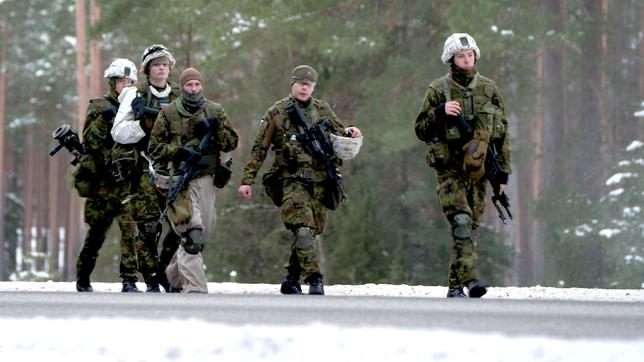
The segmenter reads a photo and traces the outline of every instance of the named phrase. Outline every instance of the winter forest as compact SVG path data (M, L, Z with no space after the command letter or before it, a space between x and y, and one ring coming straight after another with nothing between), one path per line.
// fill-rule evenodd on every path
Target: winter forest
M224 105L240 136L240 145L234 153L234 178L217 196L217 237L207 242L204 254L209 281L278 283L283 273L292 237L281 223L280 213L263 191L258 177L252 202L239 199L237 188L263 113L277 100L288 95L290 70L298 64L310 64L320 73L314 96L328 101L345 124L356 124L364 133L364 144L358 156L343 167L344 188L349 198L337 211L329 212L326 230L319 241L326 280L331 284L378 283L445 286L451 247L448 224L437 201L434 171L426 164L426 145L415 137L413 125L429 83L449 70L439 59L447 35L464 31L474 36L482 54L475 68L497 83L509 115L513 152L513 171L507 188L514 220L503 226L489 200L478 240L482 276L492 285L624 288L644 288L644 12L642 0L426 0L271 0L256 1L240 0L139 0L0 0L0 276L0 280L74 280L76 259L84 238L83 201L71 185L72 156L64 150L51 158L48 151L57 144L51 136L53 130L66 122L81 130L89 99L106 93L105 67L115 58L127 58L139 64L142 51L151 44L162 43L173 52L178 62L170 78L176 81L182 70L192 65L203 73L205 96ZM100 253L93 280L110 282L118 280L119 230L114 224Z

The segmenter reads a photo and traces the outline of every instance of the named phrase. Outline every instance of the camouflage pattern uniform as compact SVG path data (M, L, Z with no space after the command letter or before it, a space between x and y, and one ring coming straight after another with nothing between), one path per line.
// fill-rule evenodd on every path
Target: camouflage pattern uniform
M90 275L94 268L98 254L112 221L116 218L122 234L120 245L121 250L120 275L123 279L130 278L136 278L137 270L137 258L135 250L135 243L138 237L138 233L136 225L128 211L121 203L126 194L123 183L118 181L110 162L110 151L114 143L110 132L118 104L117 95L113 90L104 97L91 99L88 108L83 133L85 152L81 159L81 166L92 170L97 179L90 180L92 185L96 185L96 189L91 192L94 196L87 198L84 210L85 221L88 225L87 235L77 260L77 280L81 286L89 286Z
M292 245L287 268L289 276L294 276L294 283L303 273L305 283L315 278L322 278L322 273L317 258L312 240L306 233L310 232L313 236L323 233L327 210L322 201L328 187L324 183L327 179L324 165L304 150L300 142L294 136L300 133L296 125L291 122L286 110L291 102L297 102L312 127L325 120L331 120L330 133L343 136L345 127L326 102L312 97L305 105L290 96L278 101L267 110L261 122L260 129L253 145L250 158L245 167L241 181L241 185L251 185L263 163L272 144L275 154L275 161L269 173L276 173L281 180L283 194L281 206L282 219L285 226L295 234L295 241ZM332 160L337 166L341 166L341 160L334 157Z
M179 243L179 239L171 235L163 241L163 247L160 261L157 250L158 236L160 230L158 220L161 213L160 208L163 204L162 199L150 182L150 177L147 171L148 164L141 156L134 155L136 162L130 165L131 169L127 177L127 183L128 207L131 214L138 226L141 237L136 247L140 270L148 287L158 287L158 283L165 284L165 279L163 271ZM164 98L157 98L150 90L150 84L146 78L135 85L146 107L158 111L180 97L180 91L179 85L168 80L168 84L171 88L169 95ZM155 112L147 112L139 119L141 128L145 131L145 137L133 145L116 145L114 154L125 151L129 151L137 154L141 151L147 152L151 132L157 118ZM129 168L127 164L121 168Z
M445 90L449 91L451 100L459 102L465 120L475 129L487 130L490 137L490 144L496 152L507 183L507 177L511 170L511 152L509 130L503 102L493 81L481 75L474 69L469 72L460 71L453 63L449 74L430 83L422 108L415 122L415 131L418 138L427 143L429 150L427 161L435 170L438 183L437 192L441 207L451 225L453 246L448 279L449 289L461 288L469 282L478 279L476 241L472 232L477 229L485 207L486 177L475 180L471 179L464 170L462 145L468 141L463 139L451 116L447 116L439 110L446 102ZM463 225L464 229L459 228L459 219Z
M201 253L204 243L214 236L215 208L213 176L220 160L220 153L234 150L238 143L238 136L228 115L220 104L206 100L202 106L192 112L187 109L182 102L183 98L180 98L161 111L152 131L148 150L151 157L161 164L168 165L172 162L177 163L177 151L181 148L198 146L203 135L197 135L195 127L201 121L207 118L216 120L217 125L213 137L206 148L202 150L195 177L183 188L168 215L175 231L179 233L183 239L183 244L174 254L166 270L172 289L181 289L185 292L208 292ZM177 214L186 215L186 219L178 220ZM184 212L174 212L179 208L189 209Z

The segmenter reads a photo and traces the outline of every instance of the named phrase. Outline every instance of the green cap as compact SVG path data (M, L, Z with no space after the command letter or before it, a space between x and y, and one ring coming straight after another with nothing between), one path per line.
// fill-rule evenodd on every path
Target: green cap
M307 80L315 83L317 81L318 75L317 71L310 66L306 65L299 65L293 69L292 74L291 85L296 81L301 80Z

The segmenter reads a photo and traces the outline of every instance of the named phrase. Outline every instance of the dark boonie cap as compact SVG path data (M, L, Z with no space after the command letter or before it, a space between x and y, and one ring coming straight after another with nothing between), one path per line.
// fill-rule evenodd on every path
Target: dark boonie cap
M306 80L310 81L314 83L317 81L318 75L317 71L308 65L299 65L293 69L292 73L291 86L295 81L302 80Z

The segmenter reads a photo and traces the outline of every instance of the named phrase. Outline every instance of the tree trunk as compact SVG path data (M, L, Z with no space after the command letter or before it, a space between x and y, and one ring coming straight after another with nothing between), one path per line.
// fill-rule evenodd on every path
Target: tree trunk
M78 97L77 112L75 123L75 127L78 131L82 130L85 113L88 101L88 86L87 75L85 67L86 51L85 0L76 0L76 12L75 16L76 22L77 51L76 53ZM69 216L67 222L65 246L65 272L63 278L66 280L72 279L75 274L75 260L81 246L83 233L83 225L82 202L74 192L69 193Z
M91 75L89 79L90 83L90 97L97 97L102 94L101 87L103 83L103 74L100 44L99 40L93 39L90 42L90 51L89 58L90 56ZM96 4L96 0L90 0L90 24L93 25L100 20L100 9Z
M33 125L26 126L25 149L25 153L23 156L24 167L22 180L24 180L22 200L24 200L23 230L21 248L21 258L22 262L21 271L26 271L30 266L28 263L33 251L32 246L32 241L33 237L32 233L33 223L33 217L34 173L35 165L34 158Z
M0 281L8 279L8 272L7 267L8 263L7 256L8 254L5 245L5 196L6 194L5 189L6 185L5 180L7 174L5 166L5 116L6 91L7 79L6 71L8 61L7 59L9 38L8 19L8 9L9 3L0 4L2 11L2 33L0 55Z
M640 104L644 104L644 42L644 37L640 37L639 46L640 61L639 78L639 94ZM640 12L640 20L641 34L644 34L644 5ZM637 127L639 133L638 138L640 140L644 140L644 127ZM641 121L637 123L641 125ZM640 107L640 109L644 107Z

